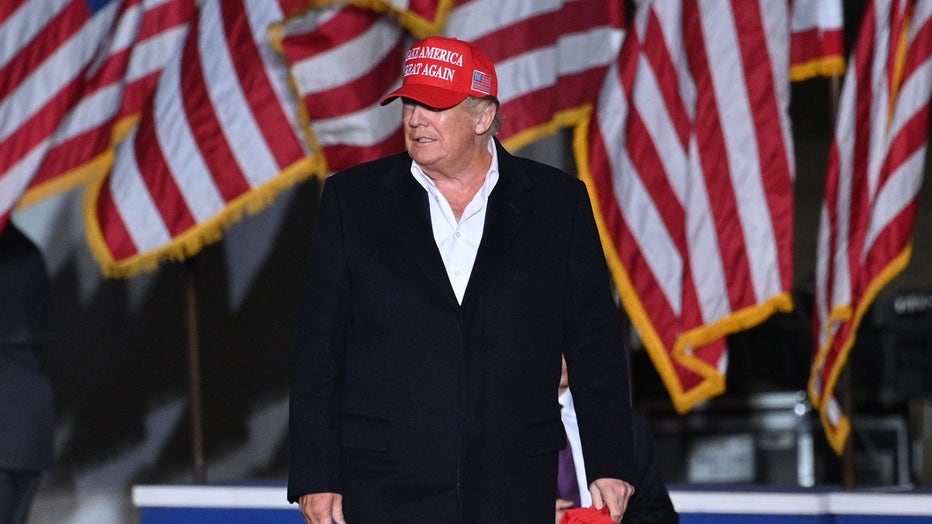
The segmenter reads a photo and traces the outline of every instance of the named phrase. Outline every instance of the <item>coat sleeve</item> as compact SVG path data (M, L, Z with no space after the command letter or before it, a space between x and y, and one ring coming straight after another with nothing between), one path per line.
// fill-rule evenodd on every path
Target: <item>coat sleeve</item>
M298 313L298 331L292 360L289 421L289 463L288 500L294 502L304 494L323 492L341 492L340 421L344 347L350 322L350 278L345 254L340 202L335 181L332 177L325 182L319 206L317 222L311 243L309 261Z
M626 481L636 486L636 474L631 427L631 415L627 359L622 341L621 314L611 292L611 282L585 184L579 182L573 224L569 269L571 280L568 317L570 323L565 353L570 387L573 392L586 468L589 483L600 478L614 478Z
M653 440L647 420L639 412L632 412L632 430L636 455L638 483L636 491L630 500L624 515L624 523L629 524L678 524L679 516L674 507L656 461Z

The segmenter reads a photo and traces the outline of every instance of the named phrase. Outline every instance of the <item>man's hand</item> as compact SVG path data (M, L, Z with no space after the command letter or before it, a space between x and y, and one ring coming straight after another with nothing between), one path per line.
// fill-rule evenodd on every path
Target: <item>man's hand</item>
M629 499L635 491L632 485L619 479L601 478L596 480L589 486L589 490L592 497L593 504L596 509L601 509L606 505L609 507L610 517L614 522L619 523L627 507Z
M559 497L556 501L556 513L555 524L560 524L566 511L574 506L574 502Z
M331 524L334 522L338 524L346 524L343 514L342 507L342 495L335 493L315 493L302 496L299 499L299 506L302 514L305 520L306 524Z

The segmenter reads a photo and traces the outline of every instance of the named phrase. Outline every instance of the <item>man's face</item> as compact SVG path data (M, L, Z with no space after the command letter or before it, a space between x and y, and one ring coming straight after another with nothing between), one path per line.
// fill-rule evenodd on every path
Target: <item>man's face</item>
M466 109L465 104L461 103L453 107L442 110L435 109L406 98L403 101L403 120L406 148L410 156L428 173L455 173L458 166L463 165L478 145L484 146L477 133L481 132L479 118Z

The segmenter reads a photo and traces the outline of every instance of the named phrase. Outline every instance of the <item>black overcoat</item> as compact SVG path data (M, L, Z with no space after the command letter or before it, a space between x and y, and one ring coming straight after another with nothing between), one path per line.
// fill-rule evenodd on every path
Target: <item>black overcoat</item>
M354 524L373 522L535 522L554 511L557 453L566 443L557 396L562 354L566 354L590 481L602 477L634 479L626 362L622 347L620 321L585 184L550 166L508 154L497 141L500 179L490 195L482 241L461 305L457 301L432 234L427 194L411 174L411 158L404 153L361 165L329 177L323 188L302 302L291 386L289 501L311 492L342 492L347 521Z

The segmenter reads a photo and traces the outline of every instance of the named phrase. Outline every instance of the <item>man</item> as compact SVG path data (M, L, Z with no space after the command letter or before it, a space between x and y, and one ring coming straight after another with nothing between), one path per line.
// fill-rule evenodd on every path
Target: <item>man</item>
M441 522L446 523L537 523L551 520L558 451L566 445L559 407L552 394L560 379L562 352L576 388L577 410L594 504L610 506L612 518L618 522L635 487L623 480L634 477L626 364L622 351L620 322L586 189L580 181L552 167L510 155L493 136L499 127L496 71L487 56L466 41L431 36L412 47L406 56L403 85L384 99L383 105L401 97L406 151L329 177L323 188L303 298L291 388L289 501L298 502L307 523Z
M638 411L631 411L632 427L635 455L637 490L629 500L624 517L625 524L677 524L679 519L656 463L652 438L647 420ZM561 453L555 523L560 524L567 510L574 508L584 508L591 505L591 498L583 482L577 482L584 474L584 459L581 452L579 435L573 399L564 362L564 367L557 396L562 407L561 416L567 433L568 447ZM574 458L564 462L563 457L565 453Z

